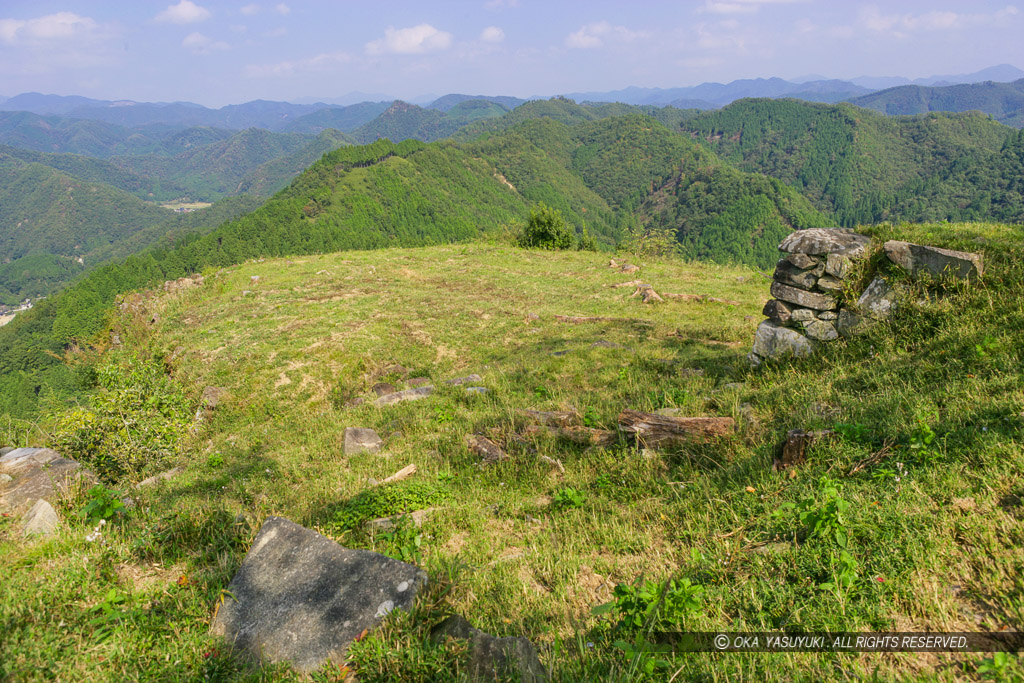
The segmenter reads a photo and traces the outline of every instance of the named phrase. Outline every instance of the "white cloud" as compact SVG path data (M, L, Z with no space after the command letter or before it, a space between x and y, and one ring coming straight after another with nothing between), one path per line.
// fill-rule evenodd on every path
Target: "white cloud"
M288 15L291 11L290 6L284 3L280 3L275 6L276 12L282 15Z
M493 10L507 8L514 8L519 6L519 0L489 0L485 4L486 7Z
M757 12L761 7L766 5L789 4L800 2L804 2L807 0L705 0L705 4L697 11L702 12L718 14L749 14Z
M243 6L240 10L241 13L246 16L252 16L258 14L261 10L260 5L254 3Z
M488 26L480 33L480 41L487 43L500 43L504 41L505 35L501 28L494 26Z
M195 54L205 55L210 54L215 51L220 51L229 49L229 45L222 41L215 41L202 33L194 32L184 38L181 45Z
M98 25L93 19L68 12L59 12L54 14L28 20L8 19L0 19L0 41L12 44L22 42L40 43L44 41L65 40L96 32Z
M438 29L428 24L422 24L414 27L399 29L392 27L386 29L384 37L366 44L365 49L368 54L375 55L388 53L399 54L420 54L447 49L451 46L453 37L450 33Z
M353 61L352 56L344 52L336 52L332 53L323 53L314 57L302 60L286 61L268 65L248 65L244 72L246 77L253 78L282 77L290 76L298 72L309 72L316 71L321 72L334 70Z
M903 38L914 32L952 30L980 26L997 25L1018 14L1019 10L1015 6L1009 5L1000 10L990 13L960 13L949 11L932 11L919 14L885 14L876 6L870 5L862 8L859 17L861 25L871 31L890 34L894 37Z
M211 16L211 12L207 9L196 4L190 0L180 0L179 4L169 6L163 11L158 14L155 19L157 22L161 22L179 24L186 24L200 22L207 19Z
M640 32L634 32L622 26L614 26L605 21L584 25L579 31L569 34L565 40L566 47L584 49L601 47L610 42L629 42L645 35Z

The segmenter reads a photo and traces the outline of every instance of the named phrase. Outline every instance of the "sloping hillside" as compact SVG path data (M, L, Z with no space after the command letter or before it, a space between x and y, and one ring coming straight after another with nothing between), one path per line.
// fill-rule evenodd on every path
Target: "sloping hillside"
M65 527L43 547L24 544L11 518L0 518L0 646L18 656L0 658L0 677L21 679L43 668L55 678L245 678L252 670L209 632L210 617L264 520L279 514L327 535L346 547L377 551L424 567L435 587L409 616L397 612L349 650L348 669L362 681L459 681L465 650L429 639L430 630L446 613L459 612L490 634L531 638L554 681L688 680L717 675L760 681L879 679L922 678L981 677L992 654L909 655L808 653L759 656L653 652L643 647L654 631L1008 631L1022 622L1023 445L1024 249L1019 230L1008 226L937 224L875 228L878 241L895 238L984 252L986 274L980 283L931 302L921 288L897 314L856 340L832 342L813 358L750 369L744 360L768 284L751 269L640 259L641 276L661 292L726 297L736 304L675 300L648 306L614 285L633 277L609 268L605 256L576 252L535 252L481 243L271 259L208 272L205 282L133 298L112 323L121 345L81 357L98 382L82 404L50 413L39 424L0 423L0 442L51 444L106 474L104 494L67 498L60 509ZM624 409L735 419L736 434L707 442L642 447L614 430ZM780 473L771 466L778 445L791 429L834 430L808 450L806 463ZM130 492L133 502L86 542L94 527L74 516L93 500L116 500ZM402 389L419 377L436 387L425 399L378 406L374 387L385 382ZM379 453L343 453L346 427L373 428L385 441ZM421 524L374 531L367 519L429 507ZM508 457L486 466L468 446L471 434L490 438ZM549 430L526 410L560 411L578 427ZM193 420L205 387L222 387L219 405ZM156 486L132 489L135 480L174 467L180 468ZM263 668L264 681L301 680L284 666ZM482 394L444 382L475 373ZM404 482L376 484L412 463L418 471ZM336 667L324 667L315 677L341 677Z

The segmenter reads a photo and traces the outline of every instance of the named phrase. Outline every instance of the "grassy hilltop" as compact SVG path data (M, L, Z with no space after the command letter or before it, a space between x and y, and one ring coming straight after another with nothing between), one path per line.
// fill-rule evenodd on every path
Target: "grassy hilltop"
M910 304L861 339L831 343L814 358L750 369L745 359L770 284L756 269L648 258L637 276L617 273L599 253L524 251L497 241L253 260L221 270L207 268L203 285L131 299L110 324L121 344L81 351L72 359L96 387L79 407L55 406L36 422L0 422L0 442L51 444L103 473L110 499L68 498L61 511L69 522L54 540L25 546L12 518L0 520L0 679L141 679L294 680L286 667L249 671L207 633L212 611L264 518L279 514L326 534L345 546L371 549L425 566L436 586L411 615L394 615L350 651L358 681L459 680L459 650L428 643L429 627L452 610L495 635L526 635L537 644L554 680L730 680L967 679L981 676L984 655L847 654L637 654L643 630L615 624L644 610L642 581L677 582L656 624L661 630L998 630L1024 623L1024 452L1020 437L1024 419L1024 241L1019 228L975 223L871 228L878 240L897 238L985 253L986 278L937 301ZM737 435L708 445L658 451L638 450L624 441L596 448L528 433L522 410L573 410L586 426L614 429L619 412L628 408L736 418ZM776 444L793 428L837 430L840 437L814 446L807 464L781 474L770 467ZM373 383L419 376L431 378L440 390L424 400L380 408L352 400L370 396ZM678 301L646 306L617 284L639 277L662 293L707 294L737 303ZM365 518L425 507L436 508L422 525L374 535L361 525ZM385 438L385 454L342 455L345 427L373 427ZM467 434L485 434L506 448L510 459L484 468L466 446ZM114 491L135 499L89 542L94 524L72 513L116 507ZM205 386L226 387L222 403L198 423L193 420ZM176 465L183 474L153 488L132 490L134 481ZM488 393L472 394L443 380L479 372ZM372 486L412 462L419 473L398 485ZM345 672L325 668L314 680L344 681ZM555 316L593 316L607 320L571 324ZM619 610L596 616L592 608L614 601ZM991 662L1011 677L1020 664ZM560 460L564 473L539 458Z

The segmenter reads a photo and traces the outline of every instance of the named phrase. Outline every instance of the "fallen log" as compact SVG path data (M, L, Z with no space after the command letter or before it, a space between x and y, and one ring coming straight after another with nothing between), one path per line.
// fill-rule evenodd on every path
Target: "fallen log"
M618 435L614 431L572 426L564 427L558 427L543 425L529 425L523 431L523 435L529 437L544 435L567 440L579 445L590 446L607 446L615 443L618 439Z
M624 432L632 434L642 443L647 446L675 445L693 441L704 441L734 433L735 423L732 417L692 417L684 418L667 416L625 409L619 416L618 420L620 429Z
M381 484L388 484L403 480L417 473L417 467L415 464L411 464L382 480Z

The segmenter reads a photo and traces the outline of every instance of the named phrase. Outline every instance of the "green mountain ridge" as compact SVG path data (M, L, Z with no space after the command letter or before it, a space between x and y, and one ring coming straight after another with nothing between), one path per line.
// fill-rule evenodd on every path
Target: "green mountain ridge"
M1012 127L1024 128L1024 78L1012 82L1002 83L992 81L936 87L913 85L896 87L848 99L852 104L891 115L911 115L937 111L954 112L978 111L992 116L995 120Z

